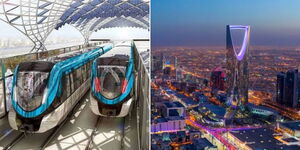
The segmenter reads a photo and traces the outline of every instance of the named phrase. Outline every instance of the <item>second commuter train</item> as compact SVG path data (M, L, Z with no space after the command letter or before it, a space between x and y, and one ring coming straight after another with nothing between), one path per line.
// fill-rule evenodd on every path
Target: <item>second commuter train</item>
M91 99L90 97L91 104L91 108L94 113L101 116L112 117L125 117L129 113L132 106L134 102L134 98L133 93L135 76L134 71L134 59L132 43L128 42L124 42L116 46L108 52L93 61L92 69L91 86Z

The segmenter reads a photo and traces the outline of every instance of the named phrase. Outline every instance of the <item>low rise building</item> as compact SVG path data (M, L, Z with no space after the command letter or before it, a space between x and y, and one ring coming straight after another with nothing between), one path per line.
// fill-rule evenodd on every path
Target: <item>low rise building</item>
M238 147L242 150L259 150L257 149L265 150L263 149L270 150L285 150L287 149L292 150L296 150L300 149L300 145L287 145L283 143L279 140L275 138L276 134L275 131L269 128L257 128L253 129L246 129L234 131L231 131L227 133L227 137L230 142L237 147Z
M277 123L277 127L286 133L291 135L292 136L296 136L294 137L300 138L300 121L293 121L291 122L281 122Z

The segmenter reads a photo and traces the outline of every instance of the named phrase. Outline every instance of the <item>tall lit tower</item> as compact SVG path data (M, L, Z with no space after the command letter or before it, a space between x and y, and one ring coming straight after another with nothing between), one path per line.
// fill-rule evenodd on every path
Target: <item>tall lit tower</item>
M218 67L214 69L213 70L211 73L210 82L211 80L210 84L211 83L210 85L213 91L215 89L219 90L223 90L221 91L225 90L225 73L221 67Z
M177 67L177 58L178 57L174 56L174 64L175 70Z
M183 67L181 65L178 67L176 67L176 81L182 81L183 77Z
M249 71L248 67L249 59L249 52L248 47L249 49L250 31L250 26L236 25L227 25L226 30L226 44L227 52L226 56L228 73L227 74L227 80L226 85L227 83L227 89L228 103L233 105L237 105L238 106L243 105L248 102L248 95L249 75ZM242 46L238 49L235 47L232 39L232 35L231 31L233 30L240 30L244 31L243 41Z

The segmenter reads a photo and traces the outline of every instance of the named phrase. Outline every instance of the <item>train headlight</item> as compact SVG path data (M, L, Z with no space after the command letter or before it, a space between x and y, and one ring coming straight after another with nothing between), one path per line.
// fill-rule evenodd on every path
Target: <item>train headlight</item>
M101 85L100 80L97 76L94 80L95 88L96 92L100 92L101 90Z
M128 82L125 78L122 83L121 91L122 89L121 93L124 93L126 90Z

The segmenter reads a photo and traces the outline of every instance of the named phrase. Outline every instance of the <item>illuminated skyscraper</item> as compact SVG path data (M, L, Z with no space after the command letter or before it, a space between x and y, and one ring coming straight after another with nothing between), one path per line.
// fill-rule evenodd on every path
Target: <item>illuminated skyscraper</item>
M293 107L295 108L299 107L299 103L300 97L299 98L300 79L298 71L298 69L292 69L294 70L290 70L285 73L282 72L277 75L276 97L276 99L277 103L282 104L289 107Z
M163 56L161 52L160 54L156 55L151 55L151 78L156 78L157 72L158 71L162 71L163 69Z
M285 93L284 101L286 102L288 106L296 108L298 104L298 73L298 69L293 69L295 70L289 70L286 75Z
M280 72L282 73L277 74L277 78L276 91L276 99L277 103L282 104L284 104L285 86L286 74L284 72Z
M183 77L183 67L181 66L177 67L176 68L176 80L178 81L182 81Z
M210 81L212 90L216 89L219 90L223 90L221 91L225 90L225 73L222 69L221 67L218 67L214 69L211 73Z
M163 71L164 75L168 75L169 76L171 72L171 62L168 57L164 56L163 57Z
M227 89L228 103L235 105L244 105L248 100L248 95L249 75L249 71L248 67L249 59L249 54L248 47L249 49L250 30L250 26L234 25L227 25L226 34L226 41L227 55L226 53L227 67L228 72L227 75L227 80L226 85L227 83ZM239 49L235 47L234 43L233 43L231 31L233 30L243 30L244 32L243 40L242 45Z
M282 72L278 74L277 75L276 94L276 99L277 103L290 107L297 108L299 108L300 104L300 80L300 74L298 73L298 69L294 69L286 72L287 73Z

